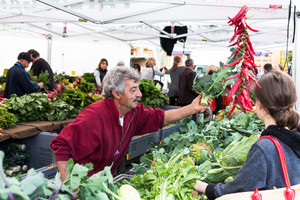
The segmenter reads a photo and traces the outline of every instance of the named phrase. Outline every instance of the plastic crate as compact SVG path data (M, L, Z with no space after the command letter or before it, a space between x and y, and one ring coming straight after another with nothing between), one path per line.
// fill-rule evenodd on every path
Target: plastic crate
M125 174L121 174L119 175L115 177L114 176L113 183L115 184L120 183L124 180L130 181L130 180L132 177L132 175Z
M126 160L130 160L135 158L145 153L149 148L151 143L152 143L153 139L153 134L151 133L146 134L141 136L134 136L131 141L129 147L127 151L126 158Z
M161 140L164 144L163 140L164 142L164 139L168 137L172 134L177 131L179 131L179 126L177 125L170 125L166 127L165 126L162 130L161 128Z
M41 168L37 169L36 168L36 172L43 173L45 177L45 178L50 179L56 178L55 177L57 173L57 165L55 164L50 164L52 165L45 166ZM25 178L27 174L22 174L21 177L23 179Z
M135 175L136 173L135 169L133 168L132 168L128 171L129 175ZM141 163L140 166L147 167L147 165L143 163Z
M168 110L181 108L181 106L174 106L166 105L161 108L166 111Z
M159 130L157 131L152 133L153 135L153 139L152 143L155 144L159 144L161 141L161 130Z
M30 158L26 164L30 168L38 169L43 167L46 166L56 163L55 158L53 151L50 147L50 143L52 139L58 135L58 134L54 133L44 132L40 132L40 133L34 136L28 138L15 140L14 142L21 144L25 144L30 153Z

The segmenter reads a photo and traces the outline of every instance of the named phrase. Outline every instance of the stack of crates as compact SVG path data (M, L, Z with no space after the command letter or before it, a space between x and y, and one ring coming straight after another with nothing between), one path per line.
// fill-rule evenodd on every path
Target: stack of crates
M170 124L172 125L169 125L165 127L162 129L161 130L161 140L163 144L164 142L163 143L164 139L168 137L172 134L177 131L179 131L179 126L175 124Z
M26 164L29 168L33 168L37 171L44 173L45 177L50 178L54 178L55 175L57 171L57 166L52 164L56 164L55 157L53 151L50 147L50 143L52 139L58 135L58 134L54 133L44 132L40 132L40 133L34 136L28 138L15 140L14 142L17 143L21 144L25 144L30 154L30 158Z
M138 136L134 136L131 141L129 147L127 151L126 158L126 160L131 160L139 156L144 154L150 147L151 142L152 144L153 138L153 133L149 133L144 135Z

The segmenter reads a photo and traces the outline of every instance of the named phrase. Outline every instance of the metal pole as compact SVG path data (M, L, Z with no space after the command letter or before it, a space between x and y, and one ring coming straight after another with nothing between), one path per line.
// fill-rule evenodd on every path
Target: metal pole
M296 103L295 108L299 113L300 109L300 86L299 88L300 82L300 68L299 70L300 64L300 31L297 30L299 30L300 22L300 12L297 12L296 15L297 15L296 20L296 27L297 27L295 35L295 41L293 50L292 65L292 76L296 85L297 96L298 98Z
M48 62L51 67L51 62L52 48L52 35L51 34L47 34L46 38L47 37L48 44L47 59Z

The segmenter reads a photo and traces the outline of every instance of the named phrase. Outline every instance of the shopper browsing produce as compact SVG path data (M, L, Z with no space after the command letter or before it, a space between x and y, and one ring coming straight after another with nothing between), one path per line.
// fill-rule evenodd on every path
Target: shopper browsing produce
M102 58L99 63L97 68L96 69L94 73L95 80L96 82L96 86L101 88L102 87L102 83L105 76L107 72L108 62L105 58Z
M145 109L143 104L138 103L142 95L139 89L139 75L131 68L117 67L107 72L103 82L103 93L105 99L92 104L84 109L73 122L63 129L61 133L51 141L51 146L54 151L56 158L58 169L61 174L61 179L66 180L68 166L67 162L69 158L73 158L75 162L80 164L93 163L94 168L89 174L89 176L104 169L105 166L109 166L113 164L111 172L115 171L123 158L134 134L140 135L156 131L161 128L166 124L182 119L199 111L203 111L208 107L200 105L201 96L198 96L190 105L177 109L166 111L159 109Z
M30 81L29 76L25 69L29 67L30 62L34 61L33 60L27 52L21 52L18 56L18 60L14 65L14 66L9 69L7 74L6 81L6 85L4 93L4 98L10 98L12 94L16 94L18 96L22 96L27 93L31 93L39 91L43 86L44 84L41 82L36 85L35 85Z
M294 106L297 100L295 84L290 76L280 71L275 71L261 78L258 82L261 87L255 86L254 91L256 102L256 112L258 116L265 124L265 129L260 136L273 136L279 141L283 148L286 160L287 169L291 186L292 185L300 184L300 151L299 114L294 110ZM210 183L208 184L201 181L196 182L194 189L207 195L209 199L214 199L223 195L231 193L247 191L252 191L257 188L262 189L266 189L281 188L286 186L284 180L278 153L275 146L271 140L265 138L259 140L254 143L250 150L246 161L234 179L225 184L220 183L216 184Z

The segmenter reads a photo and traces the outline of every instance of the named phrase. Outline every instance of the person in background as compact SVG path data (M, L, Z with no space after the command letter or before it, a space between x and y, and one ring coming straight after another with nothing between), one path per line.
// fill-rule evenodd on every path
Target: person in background
M263 73L262 77L268 74L273 72L272 69L272 64L268 63L267 62L264 66L264 75Z
M279 141L283 148L286 160L287 169L291 186L300 184L300 135L299 122L300 118L298 113L293 109L297 100L296 87L292 78L287 74L280 71L275 71L260 78L258 82L261 88L255 86L254 91L256 102L256 112L258 116L265 124L265 129L260 136L273 136ZM273 142L266 138L264 138L255 142L252 146L245 162L234 179L225 184L219 183L215 184L211 183L208 184L201 181L196 181L194 189L207 195L208 199L212 200L223 195L237 192L252 191L257 188L262 190L286 187L283 176L278 152Z
M217 114L220 109L221 111L222 107L222 101L223 99L221 95L217 96L219 97L214 98L212 103L211 105L211 109L213 114ZM212 74L220 69L217 66L213 65L209 65L207 69L205 74L208 75L214 75Z
M16 94L18 96L22 96L27 93L27 94L35 92L38 92L42 87L43 89L43 83L41 82L36 85L35 85L30 81L29 76L25 69L29 67L30 62L34 61L33 60L27 52L21 52L18 56L18 60L14 65L14 66L9 69L6 78L6 85L3 97L8 99L10 98L12 94Z
M55 87L54 76L53 72L48 62L42 58L40 56L39 52L33 49L31 49L27 51L34 60L33 63L31 67L32 72L33 70L33 75L36 79L43 71L44 74L46 70L47 71L49 75L48 77L49 81L49 84L46 85L49 91L54 91Z
M153 58L148 58L145 65L147 66L141 69L141 79L148 79L152 81L153 82L155 75L157 75L161 77L164 76L165 72L164 71L160 72L159 70L155 69L154 68L155 64L156 66L156 60Z
M132 67L140 76L141 68L139 64L134 64Z
M179 77L181 73L184 69L184 67L178 65L181 63L181 59L179 56L175 56L173 61L173 65L171 69L169 70L171 79L171 83L169 87L168 96L170 100L169 105L176 106L177 104L178 99L179 95Z
M98 66L95 71L94 74L95 79L96 83L96 87L101 88L102 86L102 82L107 72L108 62L105 58L102 58L99 63Z
M117 66L125 66L125 65L124 61L120 60L117 64Z
M50 145L54 152L57 164L58 170L61 174L61 180L64 181L68 173L68 159L73 158L75 163L84 164L89 163L93 163L93 170L87 175L90 176L104 169L104 167L112 165L112 173L115 172L124 157L132 138L135 134L140 135L153 132L167 124L177 121L195 113L203 110L207 107L200 105L201 96L196 97L191 104L182 108L165 111L161 109L145 109L143 104L138 103L142 96L139 86L139 76L132 68L122 67L117 67L108 71L103 82L103 90L102 95L106 98L84 108L74 121L64 128L61 133L52 140Z
M185 62L185 66L179 77L179 96L177 104L179 106L185 106L191 103L198 95L192 88L193 84L193 81L196 75L196 73L194 70L194 63L192 59L187 59Z

